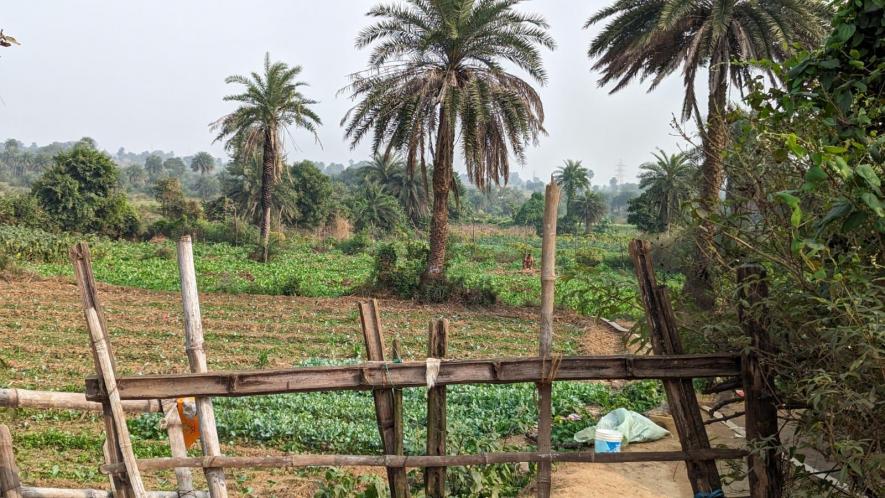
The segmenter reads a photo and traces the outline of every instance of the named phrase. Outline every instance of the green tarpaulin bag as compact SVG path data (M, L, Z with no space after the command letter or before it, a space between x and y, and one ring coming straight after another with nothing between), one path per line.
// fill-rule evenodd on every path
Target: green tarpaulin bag
M600 419L596 426L589 427L574 434L574 441L582 443L595 441L596 428L614 430L620 432L624 437L623 444L654 441L670 435L669 431L659 426L643 415L623 408L617 408Z

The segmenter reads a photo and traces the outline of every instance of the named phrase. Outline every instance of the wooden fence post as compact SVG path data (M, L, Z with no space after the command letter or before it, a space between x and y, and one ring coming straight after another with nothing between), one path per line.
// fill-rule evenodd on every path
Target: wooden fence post
M543 229L541 265L541 295L539 355L544 360L551 359L553 333L553 316L555 292L555 278L557 214L560 196L560 186L551 180L545 191L544 225ZM552 449L552 382L543 380L537 384L539 412L538 431L538 451L542 453L550 453ZM537 497L542 498L549 498L551 491L552 465L549 461L539 462L537 484ZM549 375L545 367L541 373L542 377ZM547 365L546 360L542 365Z
M185 235L178 241L177 248L185 331L185 344L191 373L208 373L198 292L196 279L191 236ZM202 449L205 456L221 456L221 451L217 431L214 410L210 397L196 397L196 404L199 421ZM211 498L224 498L228 497L224 472L223 468L205 468L204 472Z
M633 260L643 304L649 324L653 352L657 355L678 355L685 354L676 327L675 317L664 285L658 285L650 253L650 245L646 240L632 240L629 246L630 254ZM663 381L669 404L680 441L683 450L694 450L711 448L691 379ZM707 460L699 461L687 460L686 465L688 476L694 493L710 493L721 489L721 481L715 460Z
M427 398L427 455L446 455L447 422L446 413L446 387L442 385L428 389ZM429 326L428 349L428 357L442 360L447 355L447 342L449 322L446 318L430 322ZM446 472L446 467L428 467L424 469L425 493L428 498L445 498Z
M393 391L393 413L395 441L394 454L399 455L404 455L404 433L403 410L403 388L395 388ZM395 362L401 362L401 344L399 338L394 338L391 349L391 360Z
M396 434L396 415L394 411L393 389L373 389L377 421L385 454L394 454L398 446ZM383 340L377 300L373 299L367 302L360 302L359 307L361 326L365 340L367 359L371 361L384 361ZM387 471L391 495L391 498L405 498L410 495L406 472L405 468L388 467Z
M6 425L0 424L0 497L5 498L22 498L21 485L15 460L10 431Z
M768 332L767 310L763 301L768 297L765 269L758 265L742 265L737 270L738 295L739 299L738 314L742 328L751 341L750 351L745 355L742 363L745 398L745 420L747 441L752 447L747 459L750 490L752 498L781 498L784 489L783 462L779 450L781 445L779 437L776 399L771 389L769 372L760 362L759 355L774 351Z
M162 403L162 408L165 412L164 417L172 457L187 457L187 448L185 444L180 416L179 416L177 404L175 400L164 400ZM192 496L194 489L192 471L188 468L180 467L175 469L176 478L179 495L183 497Z
M106 322L101 304L98 296L97 287L93 272L89 247L86 242L79 242L70 248L69 257L72 263L76 280L81 294L84 312L84 317L88 319L87 313L91 308L96 313L101 331L103 342L110 358L112 372L116 371L115 359L108 335ZM109 399L103 399L102 404L102 413L105 430L106 444L105 458L106 464L116 464L124 461L120 446L119 439ZM124 473L112 473L109 477L112 492L116 498L130 498L134 496L134 490L128 476ZM92 356L96 366L100 388L104 392L108 392L99 368L100 360L96 352L94 342L90 340Z

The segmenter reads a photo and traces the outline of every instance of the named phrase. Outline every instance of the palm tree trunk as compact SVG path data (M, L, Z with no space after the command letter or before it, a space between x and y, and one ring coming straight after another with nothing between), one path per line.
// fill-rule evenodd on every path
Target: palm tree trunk
M454 141L453 130L444 106L440 110L437 138L432 179L433 197L433 209L431 221L430 240L430 251L426 270L422 277L422 285L430 282L439 281L445 277L444 272L448 223L448 198L451 182Z
M269 239L271 219L272 189L273 185L276 161L276 150L274 142L274 132L270 127L266 127L264 134L262 183L261 188L261 198L262 218L260 228L260 235L262 240L263 252L263 261L267 263L269 255Z
M694 266L687 277L686 288L697 306L701 309L710 310L714 304L713 286L711 270L712 256L715 250L716 227L711 218L715 215L719 207L719 197L724 177L724 161L723 154L728 142L728 132L726 114L727 74L722 64L712 64L710 74L710 93L708 103L707 127L703 144L704 154L699 202L701 208L706 214L701 220L696 235L696 256Z

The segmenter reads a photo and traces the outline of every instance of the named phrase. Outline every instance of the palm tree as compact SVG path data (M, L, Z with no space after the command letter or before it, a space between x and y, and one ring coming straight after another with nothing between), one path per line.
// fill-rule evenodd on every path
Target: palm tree
M383 230L388 231L396 227L400 220L402 212L396 199L384 191L382 186L372 181L367 181L353 202L351 208L354 225L357 230Z
M564 165L555 171L553 177L555 182L561 186L566 196L566 217L571 218L574 210L573 203L578 192L589 188L593 172L582 166L582 162L570 159L564 161Z
M221 176L221 187L224 195L234 202L238 214L252 220L259 226L263 221L264 214L263 205L264 186L263 179L264 162L261 154L257 151L247 157L243 157L229 164ZM290 175L283 175L271 191L271 201L269 205L274 206L270 216L279 224L295 224L301 215L298 209L298 193Z
M405 173L404 163L397 155L391 155L375 154L370 162L365 166L361 167L360 172L363 175L364 181L374 182L383 188L391 196L398 197Z
M402 3L375 6L367 14L380 20L360 32L356 41L357 48L373 47L367 71L353 75L351 84L346 89L358 103L342 119L353 147L370 135L374 151L401 151L406 156L406 173L413 176L419 168L426 187L428 166L425 161L425 152L431 152L433 164L433 204L430 235L430 252L422 283L444 278L443 270L448 223L448 197L454 181L453 166L455 143L457 139L470 180L480 188L509 176L510 152L520 161L524 161L526 146L543 132L543 107L539 95L528 82L506 71L504 65L521 69L540 85L547 81L540 54L540 47L554 48L555 44L547 32L548 25L541 16L517 12L514 7L523 0L407 0Z
M687 153L678 153L669 155L659 149L659 153L653 153L656 161L640 164L640 188L649 193L652 203L658 207L659 219L662 226L669 232L671 225L680 212L682 204L689 200L692 193L697 169Z
M193 158L190 166L193 171L203 175L213 172L215 165L215 160L208 152L199 152Z
M821 0L769 0L761 2L752 0L616 0L614 4L598 12L587 21L585 28L613 17L591 44L588 55L596 61L592 68L602 71L599 86L614 82L612 93L620 90L637 77L642 81L649 79L651 91L665 78L681 67L684 82L683 121L694 115L702 137L704 153L699 202L703 211L713 213L718 209L719 193L724 179L723 154L728 138L726 111L729 81L741 89L752 76L752 63L760 58L780 62L791 55L796 44L806 48L817 46L823 38L829 10ZM712 220L705 216L698 231L698 268L690 278L697 303L708 308L713 300L702 298L708 294L712 286L707 268L715 230ZM707 68L709 92L706 125L702 121L695 95L696 73ZM769 70L768 75L774 83L774 77Z
M213 124L213 128L219 130L216 141L226 140L226 147L242 158L261 151L262 163L261 194L261 214L260 231L266 262L270 230L273 186L279 181L283 171L283 136L291 126L308 130L318 142L317 126L322 124L319 116L310 108L316 101L305 98L299 89L307 84L296 79L302 70L301 66L289 66L282 62L271 63L269 53L265 55L264 74L252 73L249 77L237 75L227 77L225 83L243 85L243 93L226 96L223 100L238 102L239 107Z
M592 225L602 220L606 212L606 205L605 200L601 194L590 190L586 190L578 195L574 202L575 214L583 220L585 229L585 233L589 233Z

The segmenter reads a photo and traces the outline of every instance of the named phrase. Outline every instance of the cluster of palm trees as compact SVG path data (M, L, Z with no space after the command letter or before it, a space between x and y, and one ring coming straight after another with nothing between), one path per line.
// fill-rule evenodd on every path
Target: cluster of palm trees
M643 163L640 167L640 188L643 192L640 196L630 201L631 216L628 220L646 230L670 232L673 225L686 221L686 206L697 191L698 168L690 153L682 152L670 154L660 150L653 154L655 161Z
M517 11L522 0L408 0L374 7L367 14L377 20L357 35L356 48L372 48L367 69L352 74L350 84L341 90L357 102L341 121L352 147L368 139L374 152L387 159L401 153L406 177L417 178L431 204L430 253L423 281L442 279L448 219L448 198L454 182L453 165L456 145L463 157L469 179L480 188L508 177L511 159L524 160L526 148L545 133L543 104L535 86L547 81L540 50L556 48L543 16ZM708 214L716 210L723 177L722 154L727 140L726 117L729 83L741 88L752 76L753 60L764 58L781 62L797 47L815 47L822 38L828 10L823 0L710 0L703 2L684 0L618 0L588 19L587 26L609 20L590 45L589 55L602 75L600 85L614 84L613 93L636 79L649 80L651 90L680 67L684 77L683 118L697 121L704 150L699 203ZM219 136L237 154L260 154L264 165L261 232L266 242L269 230L270 191L281 170L283 132L291 126L302 128L315 136L321 121L311 108L315 102L299 93L303 83L295 80L301 69L265 58L264 75L232 76L226 81L244 86L244 92L225 98L241 105L218 122ZM709 98L705 119L695 98L695 79L703 70L708 74ZM709 221L703 221L700 242L702 262L715 230ZM578 209L578 188L567 202L572 211ZM418 186L412 186L406 195L418 197ZM528 81L509 69L527 74Z
M576 226L578 222L583 223L585 232L589 232L593 224L599 222L605 214L606 205L602 195L590 189L593 172L583 166L581 160L564 160L563 166L556 170L553 176L555 182L561 186L566 198L566 205L565 226Z

